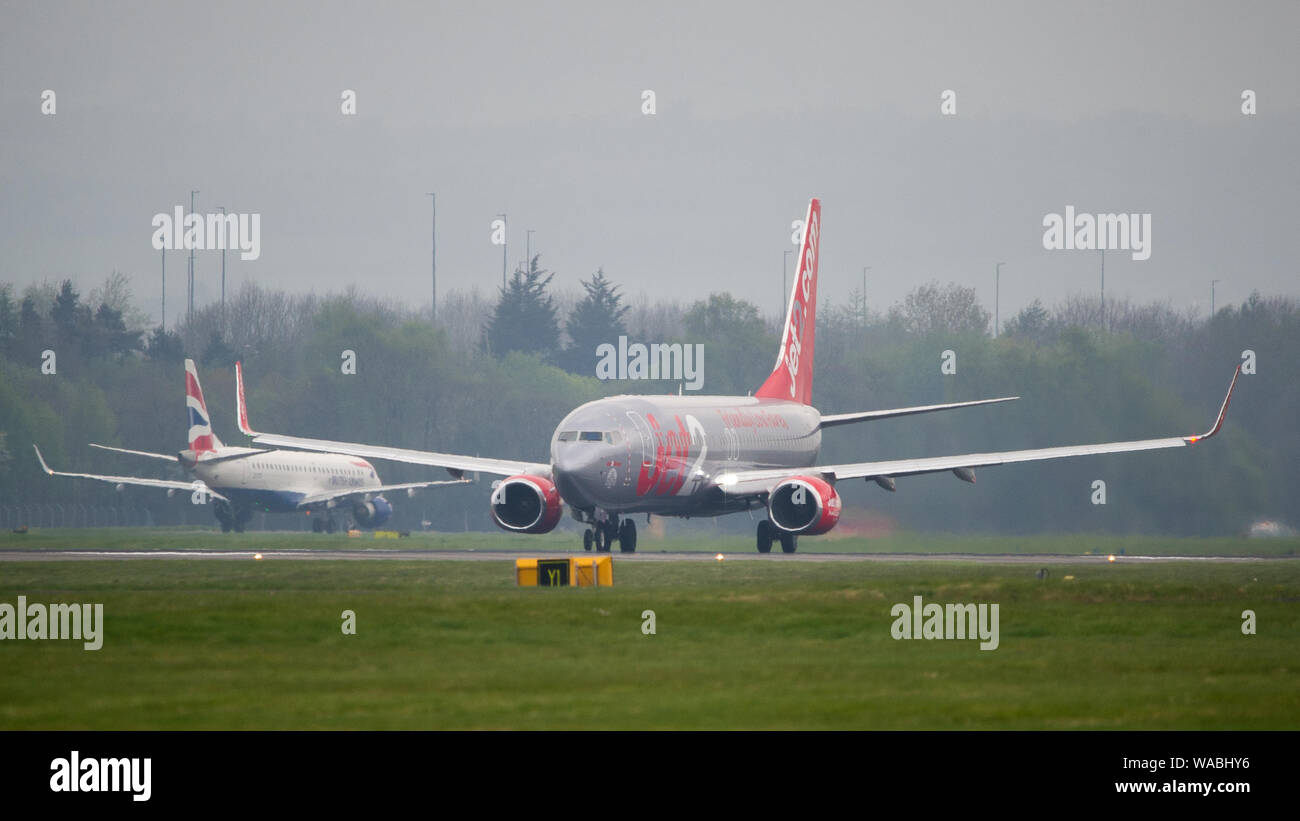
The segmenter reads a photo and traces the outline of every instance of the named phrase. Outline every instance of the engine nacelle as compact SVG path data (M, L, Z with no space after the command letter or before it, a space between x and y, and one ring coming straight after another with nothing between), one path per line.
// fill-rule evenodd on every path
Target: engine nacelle
M823 479L812 476L794 476L780 482L771 492L768 503L769 519L779 530L799 534L817 535L831 530L839 520L841 509L841 500L834 488Z
M393 510L391 504L383 496L377 496L369 501L356 504L353 509L353 514L358 524L363 527L377 527L385 523L391 517Z
M560 495L553 482L543 477L524 475L514 475L494 484L490 505L491 517L498 526L508 531L522 533L545 533L554 529L562 515L562 503Z

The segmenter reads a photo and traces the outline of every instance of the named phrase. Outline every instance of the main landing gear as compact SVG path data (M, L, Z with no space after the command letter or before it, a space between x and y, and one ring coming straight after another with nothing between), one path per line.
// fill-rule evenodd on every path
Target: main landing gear
M247 522L251 520L253 514L253 510L243 507L233 507L225 501L217 500L213 506L214 514L220 525L223 534L231 531L244 532Z
M616 515L603 522L595 522L583 533L583 550L591 551L594 545L596 552L609 552L615 539L619 542L620 552L631 553L636 549L637 534L634 521L630 518L620 520Z
M322 514L313 519L312 526L313 532L318 533L324 532L329 533L334 533L336 529L336 524L333 518L327 514Z
M774 541L779 541L783 552L789 554L795 553L797 548L797 538L796 534L783 531L776 527L768 520L764 519L758 523L756 535L757 550L761 553L770 553Z

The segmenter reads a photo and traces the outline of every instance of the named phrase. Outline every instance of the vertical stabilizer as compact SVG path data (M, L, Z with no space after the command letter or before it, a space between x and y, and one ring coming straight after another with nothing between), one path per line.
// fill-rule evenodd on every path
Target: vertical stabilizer
M809 203L799 255L796 276L782 333L781 347L774 369L768 378L754 394L759 397L796 401L807 405L811 404L815 339L815 321L820 230L820 201L814 197Z
M195 364L192 359L185 359L185 397L188 425L188 449L197 453L212 452L221 448L222 444L212 430Z

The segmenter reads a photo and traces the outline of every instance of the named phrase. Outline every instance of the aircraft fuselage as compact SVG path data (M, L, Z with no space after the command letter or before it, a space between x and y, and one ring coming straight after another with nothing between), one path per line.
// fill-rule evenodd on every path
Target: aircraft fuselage
M377 488L382 484L375 470L368 461L357 457L284 450L270 450L238 457L205 461L201 459L189 469L195 477L241 506L272 513L296 511L303 498L331 492Z
M709 481L712 476L732 470L789 468L793 474L816 463L821 443L820 414L815 408L800 403L747 396L617 396L590 402L572 411L558 426L551 441L551 458L556 486L565 502L585 512L596 508L621 514L642 512L679 516L710 516L753 507L753 500L728 499Z

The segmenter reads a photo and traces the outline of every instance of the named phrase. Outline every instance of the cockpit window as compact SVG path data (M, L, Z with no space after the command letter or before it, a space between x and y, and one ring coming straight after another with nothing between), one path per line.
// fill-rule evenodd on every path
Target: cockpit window
M616 431L563 431L558 434L556 441L561 442L603 442L607 444L620 444L623 440L622 432Z

